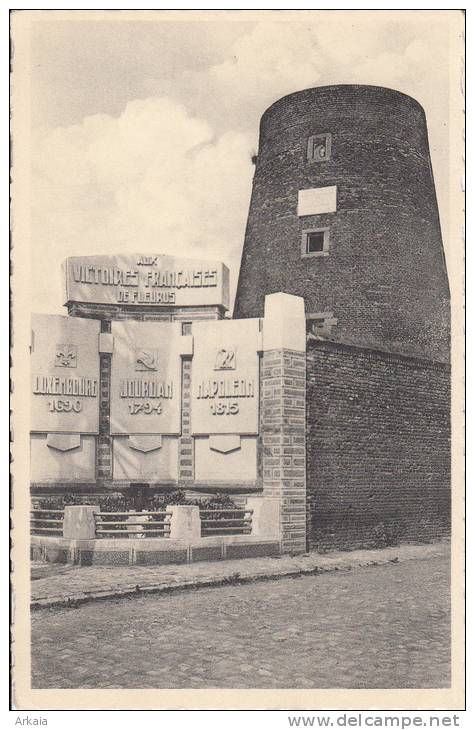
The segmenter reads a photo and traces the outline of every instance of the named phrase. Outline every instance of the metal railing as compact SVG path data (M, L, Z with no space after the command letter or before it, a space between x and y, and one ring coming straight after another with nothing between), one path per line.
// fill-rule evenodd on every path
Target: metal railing
M250 534L252 530L252 509L238 508L216 508L214 509L200 509L201 527L201 536Z
M159 511L94 512L96 538L170 538L172 511L163 509ZM244 508L218 508L200 509L201 536L248 535L252 533L252 520L253 510ZM63 536L64 509L31 509L30 528L32 535L42 536Z
M96 532L96 538L122 538L126 537L135 538L155 537L156 538L168 538L170 535L170 520L172 513L168 511L143 512L95 512Z
M43 535L62 536L63 532L64 510L46 509L30 509L30 531L32 535Z

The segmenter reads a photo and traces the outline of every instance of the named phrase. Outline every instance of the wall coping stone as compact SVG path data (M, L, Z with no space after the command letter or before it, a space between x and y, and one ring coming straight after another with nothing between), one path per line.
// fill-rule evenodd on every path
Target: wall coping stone
M308 340L307 345L307 356L313 349L331 349L343 352L356 352L370 359L381 359L391 361L405 362L409 364L424 367L431 366L437 369L444 370L450 372L450 362L432 360L411 355L406 355L385 350L331 340Z

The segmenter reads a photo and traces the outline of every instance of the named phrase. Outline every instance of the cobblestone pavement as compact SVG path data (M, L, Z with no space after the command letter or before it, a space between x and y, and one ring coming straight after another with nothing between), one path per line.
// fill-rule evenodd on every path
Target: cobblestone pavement
M256 558L174 565L118 567L102 566L80 567L37 563L32 566L31 600L33 609L68 602L84 602L96 598L112 597L134 593L139 589L144 592L167 591L182 587L210 585L229 581L248 580L306 573L340 570L395 561L403 561L449 555L449 543L426 545L403 545L390 548L321 554L314 552L305 555Z
M449 686L450 618L449 557L430 558L291 578L138 597L85 604L74 609L50 608L32 613L32 687L37 688L415 688Z

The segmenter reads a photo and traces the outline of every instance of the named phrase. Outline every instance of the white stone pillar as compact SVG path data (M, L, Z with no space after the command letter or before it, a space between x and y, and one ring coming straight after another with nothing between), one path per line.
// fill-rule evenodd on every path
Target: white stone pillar
M69 539L82 540L95 539L96 536L95 513L100 511L99 505L72 505L70 506L65 506L64 512L63 531L63 537Z
M170 524L170 538L185 541L191 543L201 538L201 520L198 506L194 505L173 505L167 507L166 510L172 512Z
M263 539L280 539L280 499L265 498L260 496L251 496L247 498L246 507L252 511L252 525L251 536Z

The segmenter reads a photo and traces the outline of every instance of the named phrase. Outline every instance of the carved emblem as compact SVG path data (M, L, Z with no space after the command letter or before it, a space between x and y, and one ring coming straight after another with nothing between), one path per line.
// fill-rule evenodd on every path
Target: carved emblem
M156 371L158 368L158 350L142 349L136 349L135 358L135 371Z
M70 344L56 344L55 365L57 367L77 368L77 346Z
M236 370L236 353L235 349L218 348L216 356L214 370Z

